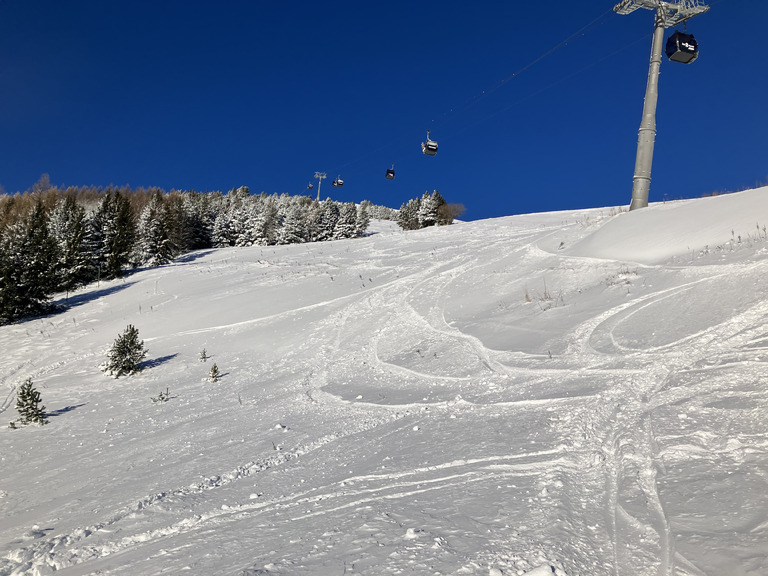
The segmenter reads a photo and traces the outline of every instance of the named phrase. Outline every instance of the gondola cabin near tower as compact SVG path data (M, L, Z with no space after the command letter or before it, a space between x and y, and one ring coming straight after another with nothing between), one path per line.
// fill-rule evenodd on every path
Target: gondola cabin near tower
M665 52L670 61L678 62L688 64L696 60L698 56L698 43L692 34L688 34L675 31L668 39L666 45Z

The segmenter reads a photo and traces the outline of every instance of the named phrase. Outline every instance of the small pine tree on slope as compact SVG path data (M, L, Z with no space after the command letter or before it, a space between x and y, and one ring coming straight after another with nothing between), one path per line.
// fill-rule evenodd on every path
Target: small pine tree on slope
M45 412L45 406L41 406L41 397L39 392L35 390L31 379L28 379L20 388L17 396L16 409L20 416L19 423L24 425L32 423L43 425L48 423ZM14 428L14 422L10 425Z
M107 354L107 360L101 367L104 372L117 378L123 375L131 375L141 371L141 361L147 356L147 351L144 347L144 343L138 339L138 330L132 325L128 325L123 333L115 341Z

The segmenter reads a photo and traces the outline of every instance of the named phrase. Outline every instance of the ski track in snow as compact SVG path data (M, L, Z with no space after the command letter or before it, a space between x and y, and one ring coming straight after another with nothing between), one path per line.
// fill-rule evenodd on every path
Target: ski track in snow
M272 543L292 525L319 525L328 544L326 551L298 537L292 551L263 556L264 573L293 574L359 572L333 556L333 545L356 551L358 564L384 562L362 573L396 574L409 565L415 574L440 565L457 574L487 574L494 565L500 574L529 572L539 565L551 565L558 576L715 576L678 548L674 523L659 487L660 477L669 474L664 459L709 450L707 438L661 437L656 425L661 410L696 400L691 389L677 384L686 373L723 368L719 360L733 354L767 352L768 301L758 303L714 325L657 345L630 345L619 335L641 315L698 287L732 275L734 271L703 270L700 278L637 294L579 322L555 337L564 351L556 356L494 349L447 317L446 298L459 284L487 269L492 257L529 259L533 271L561 257L538 247L563 227L554 225L516 234L473 238L474 248L421 266L367 289L258 318L173 333L173 338L242 330L319 310L328 312L314 333L323 336L304 345L315 350L305 363L307 377L295 385L297 410L319 414L338 430L197 482L146 496L133 504L105 513L99 521L54 536L32 531L32 542L18 542L5 553L0 574L14 575L59 570L66 574L115 573L155 573L154 563L166 555L205 542L208 534L258 527ZM445 460L383 472L341 474L334 479L313 478L280 496L247 495L253 477L288 468L352 441L384 444L436 421L497 414L513 419L524 416L545 421L541 434L560 441L536 450L486 453L479 457L454 458L446 453ZM416 526L403 509L387 507L387 503L471 492L473 487L510 484L537 489L528 499L528 514L568 537L537 540L509 527L485 537L484 551L473 556L453 542L472 533L458 524L437 529L441 520L424 516L431 529ZM540 384L565 389L578 377L596 383L592 391L569 396L504 398L509 383L520 382L534 392ZM376 398L345 397L343 385L361 375L373 382L390 382L390 390ZM31 374L39 378L96 354L90 353L38 367ZM359 534L326 528L343 518L346 526L359 516ZM764 259L741 268L742 275L765 276ZM1 380L6 384L31 367L25 360ZM438 358L444 357L468 371L453 375ZM243 566L238 573L231 569L217 573L257 574L257 568ZM236 501L225 505L209 494L225 493ZM429 344L432 358L420 347L408 352L409 345ZM12 385L0 413L8 410L14 390ZM131 558L134 567L120 567L119 557ZM768 450L758 435L753 449ZM171 339L170 335L147 338L148 343ZM512 255L506 249L513 238L516 243ZM582 517L578 510L600 510ZM424 392L410 392L408 382ZM200 574L203 566L186 568ZM655 272L647 266L639 274Z

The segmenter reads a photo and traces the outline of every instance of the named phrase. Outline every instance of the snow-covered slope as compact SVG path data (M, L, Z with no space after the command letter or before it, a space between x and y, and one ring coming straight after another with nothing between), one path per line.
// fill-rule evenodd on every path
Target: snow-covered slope
M768 355L768 242L762 226L768 222L767 189L658 206L626 214L607 209L517 216L404 233L382 225L366 239L297 246L215 250L191 254L170 266L147 270L76 293L62 314L0 328L0 418L14 420L15 389L31 377L51 415L48 426L0 430L0 574L386 575L407 574L622 576L768 575L768 402L764 385ZM150 352L142 374L114 380L97 369L107 348L129 323L135 325ZM214 361L224 375L217 384L205 380ZM161 404L150 400L167 389L173 398ZM211 357L199 362L203 347Z
M768 187L733 194L703 198L694 202L673 202L654 206L652 210L639 210L606 224L601 230L585 239L570 254L594 257L629 260L648 264L664 261L674 256L689 256L699 250L731 250L735 245L766 237L768 206Z

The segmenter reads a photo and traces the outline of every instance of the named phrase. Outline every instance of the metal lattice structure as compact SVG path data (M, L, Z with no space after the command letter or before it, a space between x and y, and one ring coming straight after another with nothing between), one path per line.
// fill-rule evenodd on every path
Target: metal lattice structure
M640 8L656 11L658 17L662 20L664 28L675 26L695 16L708 11L710 7L704 4L699 0L679 0L675 2L671 2L660 0L623 0L612 9L618 14L624 15L629 14Z
M648 80L641 124L638 134L637 152L630 210L647 207L648 203L654 145L656 133L656 123L655 119L658 96L658 83L665 29L678 24L709 10L709 6L705 5L699 0L679 0L675 1L653 0L623 0L613 8L617 14L629 14L640 8L656 11Z

